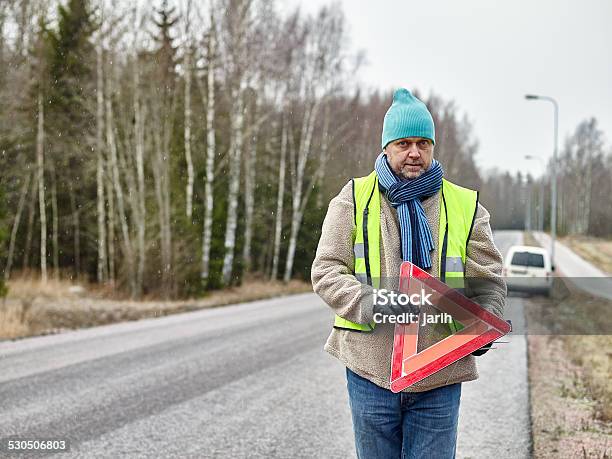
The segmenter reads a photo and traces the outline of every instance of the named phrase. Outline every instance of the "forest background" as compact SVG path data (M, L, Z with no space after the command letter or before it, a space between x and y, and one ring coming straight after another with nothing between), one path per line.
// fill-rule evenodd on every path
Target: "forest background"
M328 202L351 177L368 174L379 151L382 120L394 90L367 92L354 83L364 61L364 54L350 49L345 17L336 3L307 16L298 10L282 15L275 0L157 1L138 6L110 0L0 0L0 267L3 283L19 272L36 272L44 283L49 277L87 280L135 297L185 298L240 283L245 279L308 279ZM550 164L532 163L539 176L478 168L478 146L469 117L455 102L410 88L426 102L436 121L436 158L442 163L447 179L479 191L494 229L548 229L550 209ZM558 222L560 234L612 236L612 151L595 119L590 117L563 138L558 165Z

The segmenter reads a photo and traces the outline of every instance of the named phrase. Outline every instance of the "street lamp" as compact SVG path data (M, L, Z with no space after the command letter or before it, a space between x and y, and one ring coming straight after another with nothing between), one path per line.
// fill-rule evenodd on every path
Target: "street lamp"
M553 158L551 166L551 248L551 263L554 269L555 251L556 227L557 200L556 171L558 144L558 105L555 99L551 97L528 94L524 96L528 100L544 100L552 103L554 108L554 143Z
M544 160L540 157L535 156L531 155L525 155L525 160L535 160L539 161L542 167L542 177L540 181L539 194L539 208L538 210L539 214L538 218L539 222L538 229L543 232L544 230L544 187L545 165Z

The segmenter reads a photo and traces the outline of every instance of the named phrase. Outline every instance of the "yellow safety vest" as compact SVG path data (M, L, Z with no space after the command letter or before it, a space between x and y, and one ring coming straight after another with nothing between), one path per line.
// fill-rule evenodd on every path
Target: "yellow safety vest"
M464 287L465 266L467 246L472 229L478 204L478 192L457 185L443 178L440 203L439 237L437 241L442 241L439 252L438 277L449 286L462 291ZM353 198L355 221L355 233L353 245L354 253L354 275L360 282L378 288L380 279L380 211L381 195L378 189L378 180L375 170L367 176L353 179ZM365 332L374 330L375 322L363 324L353 322L335 315L334 328ZM452 334L462 328L460 323L454 321L449 324Z

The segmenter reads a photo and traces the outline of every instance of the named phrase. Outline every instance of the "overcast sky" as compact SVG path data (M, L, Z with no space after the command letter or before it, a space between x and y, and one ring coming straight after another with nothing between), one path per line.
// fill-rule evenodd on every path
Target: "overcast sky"
M612 143L612 1L608 0L460 0L378 0L374 1L340 0L348 23L352 50L363 49L367 55L367 65L359 72L365 86L386 89L401 86L428 94L432 91L448 100L454 100L460 109L469 115L480 143L477 158L478 164L485 168L496 167L513 171L531 169L537 176L541 170L540 162L523 160L526 154L547 158L553 154L553 111L551 103L540 101L525 101L524 94L529 93L553 96L560 105L560 146L581 120L594 115L605 133L608 146ZM291 0L306 12L313 12L328 0Z

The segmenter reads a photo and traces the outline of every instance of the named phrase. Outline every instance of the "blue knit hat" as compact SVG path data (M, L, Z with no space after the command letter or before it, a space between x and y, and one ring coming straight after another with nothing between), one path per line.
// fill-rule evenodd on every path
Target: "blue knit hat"
M409 137L421 137L429 139L435 144L435 129L432 116L423 102L414 96L407 89L401 88L394 92L392 105L385 114L382 135L382 148L384 149L388 143L398 139Z

